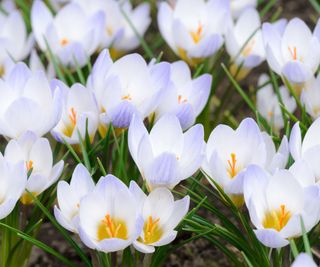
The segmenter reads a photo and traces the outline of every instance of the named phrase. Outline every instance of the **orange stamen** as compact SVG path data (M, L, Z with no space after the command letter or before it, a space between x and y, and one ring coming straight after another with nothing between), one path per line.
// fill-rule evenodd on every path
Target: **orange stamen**
M201 42L200 41L202 37L203 30L203 26L199 21L199 25L196 31L194 31L196 32L192 31L190 33L195 43Z
M231 178L235 177L237 173L236 170L236 164L237 160L236 159L236 155L233 153L231 153L231 160L232 161L228 160L228 164L230 168L230 172L229 173L231 177Z
M187 101L186 97L184 100L182 96L183 95L178 95L178 102L179 104L184 103L188 102Z
M69 114L69 118L73 126L74 128L77 122L77 119L76 114L77 116L75 109L72 107L70 111L71 114Z
M27 162L26 161L26 166L28 173L33 167L33 161L31 160Z
M160 220L160 218L157 219L153 221L153 220L152 216L150 216L148 217L147 232L149 234L151 234L154 229Z
M120 99L125 100L132 100L131 96L129 95L131 94L129 94L124 96Z
M292 60L297 60L297 51L296 47L293 47L293 51L290 46L289 48L288 46L289 53L290 51L291 57L294 59Z
M60 42L60 43L62 46L66 46L69 42L70 41L66 38L63 38Z

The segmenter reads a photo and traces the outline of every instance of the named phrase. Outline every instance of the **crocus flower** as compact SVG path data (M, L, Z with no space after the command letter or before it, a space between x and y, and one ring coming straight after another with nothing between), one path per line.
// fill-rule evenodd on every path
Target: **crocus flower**
M257 166L250 166L247 171L244 183L244 192L245 202L249 212L251 220L256 229L255 233L260 242L268 247L275 248L279 248L289 244L288 239L297 237L302 235L301 218L308 233L319 221L320 207L320 202L319 187L315 186L303 188L300 184L288 170L278 170L274 175L270 175L261 168Z
M316 78L312 78L309 82L305 83L301 95L301 101L304 105L307 113L314 119L318 118L320 115L320 76L319 74Z
M299 122L296 123L292 129L289 141L290 152L292 156L295 161L304 160L312 170L316 178L316 182L320 182L320 168L318 160L318 156L320 152L320 140L319 136L320 128L320 120L318 117L312 124L307 131L302 142L301 131L299 126Z
M305 82L306 82L312 78L320 63L320 41L319 43L320 36L317 37L317 34L313 34L305 23L301 19L295 18L291 20L286 26L283 33L279 32L269 23L264 23L262 30L263 37L266 50L266 55L270 68L279 75L287 79L297 91L298 94Z
M107 175L106 177L102 177L97 184L93 192L84 197L80 202L79 220L79 235L84 244L90 248L107 253L125 249L127 247L133 243L139 236L143 227L143 221L135 197L125 184L115 177L111 175Z
M89 89L78 83L74 84L70 89L60 81L53 82L62 90L64 96L63 103L63 107L62 116L58 124L52 129L51 133L57 141L62 142L66 142L70 144L80 144L79 133L83 141L85 140L87 132L92 142L98 127L98 108L92 91Z
M108 47L113 58L116 58L136 48L140 45L140 41L139 37L143 37L151 22L150 11L150 4L145 2L133 8L129 0L122 1L110 0L75 0L75 2L79 3L87 13L91 15L99 11L104 13L106 18L101 36L100 48L104 48Z
M179 61L171 64L171 71L170 82L168 89L164 95L162 100L155 112L156 116L156 120L165 114L173 114L177 116L183 129L186 129L193 125L197 117L201 112L206 104L210 93L212 78L212 76L208 74L204 74L194 79L192 79L190 70L187 64L183 61Z
M166 2L159 3L158 22L160 32L163 37L172 50L182 59L189 63L191 65L196 65L204 59L216 53L223 44L223 39L222 35L225 33L226 25L231 22L229 1L213 0L206 1L202 0L177 0L175 5L171 6Z
M134 54L126 55L113 63L107 49L102 51L94 65L92 72L88 80L87 86L93 90L97 99L100 113L100 118L103 125L107 125L110 123L117 128L128 128L133 114L137 113L143 118L149 116L157 107L166 88L169 81L170 73L170 64L166 63L152 64L148 66L144 59L139 54Z
M256 0L230 0L231 10L232 15L234 18L238 18L242 12L246 9L250 7L256 7L258 3L258 1Z
M20 61L26 58L29 54L33 45L34 41L32 34L28 36L26 26L23 18L21 13L17 10L13 10L6 15L2 12L0 12L0 22L1 20L0 27L0 61L2 64L4 55L12 57L16 61Z
M228 53L231 57L233 61L233 64L230 69L232 74L239 80L245 78L251 69L259 65L265 58L265 50L263 45L262 34L260 29L261 23L259 13L256 9L252 8L247 8L240 16L234 26L231 24L228 28L226 35L226 48Z
M54 165L53 164L53 160L52 151L49 142L46 138L40 138L31 132L27 132L16 140L12 139L6 147L4 154L6 160L13 163L24 162L29 175L26 187L27 190L35 196L38 196L58 180L63 170L64 164L63 159ZM32 199L26 191L22 196L21 201L24 204L28 204L32 203Z
M0 134L10 138L17 138L25 132L30 130L39 136L43 135L50 131L59 121L61 114L61 106L62 102L60 88L51 88L45 74L41 71L31 72L24 63L18 63L13 69L6 80L0 80L0 90L1 94L0 107Z
M318 266L314 261L311 256L305 253L300 253L296 258L291 267L318 267Z
M226 125L218 125L212 132L207 143L206 152L206 156L202 165L203 171L209 176L208 181L214 186L213 180L217 183L232 200L235 205L241 206L243 203L243 181L247 167L251 165L258 165L267 169L271 172L286 165L288 158L287 141L285 137L277 153L275 147L272 141L271 137L260 131L258 126L253 119L247 118L240 123L239 127L235 130Z
M265 118L275 131L278 131L284 127L284 123L282 113L277 94L274 91L273 87L270 82L271 82L269 76L263 73L259 78L258 82L258 86L261 87L257 93L257 109L261 115ZM279 90L281 97L281 99L287 111L291 113L295 111L296 107L296 103L294 98L290 95L288 89L284 86L280 86Z
M203 159L204 139L203 125L198 124L192 127L187 132L183 133L179 120L173 115L164 115L155 123L149 135L142 121L138 116L134 116L130 125L128 136L129 148L131 155L139 169L144 180L146 181L149 192L158 187L163 187L172 188L177 185L180 181L188 178L194 174L199 168Z
M155 247L166 245L172 242L176 238L177 232L174 230L186 214L188 212L190 200L189 195L180 200L174 202L174 198L171 192L166 188L158 188L153 191L147 196L145 194L135 182L131 182L129 189L136 197L138 205L142 210L142 215L144 222L143 229L138 239L133 243L135 248L139 251L145 253L152 253L155 251Z
M7 160L3 157L1 153L0 154L0 213L0 220L4 218L10 214L13 210L17 202L25 189L26 184L27 180L27 172L24 163L20 162L15 164L7 162Z
M87 16L85 11L77 3L71 3L65 6L53 17L53 16L47 6L41 0L36 0L33 4L31 12L31 18L32 26L35 36L37 42L42 51L48 51L48 46L55 56L56 55L61 63L66 66L78 66L82 67L87 63L88 59L97 49L99 45L105 18L103 12L98 12L91 16Z
M55 206L54 209L54 213L55 217L61 226L62 225L66 229L74 233L78 233L79 220L79 213L80 203L81 199L87 195L92 192L95 186L94 182L88 171L82 164L78 164L73 172L71 180L69 185L66 181L59 181L57 188L57 199L59 207Z

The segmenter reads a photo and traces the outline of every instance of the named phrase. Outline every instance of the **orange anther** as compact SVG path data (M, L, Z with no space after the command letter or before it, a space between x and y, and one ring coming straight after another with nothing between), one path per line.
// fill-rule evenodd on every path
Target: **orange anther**
M230 168L230 172L229 173L231 177L231 178L235 177L237 173L236 168L236 162L237 162L236 158L236 154L232 153L231 154L231 160L228 160L228 164Z
M288 47L288 49L290 53L293 60L297 60L297 51L296 46L295 48L294 46L292 50L291 47Z
M71 122L73 127L75 127L75 126L77 122L77 118L76 116L77 114L74 108L72 107L70 110L69 118Z

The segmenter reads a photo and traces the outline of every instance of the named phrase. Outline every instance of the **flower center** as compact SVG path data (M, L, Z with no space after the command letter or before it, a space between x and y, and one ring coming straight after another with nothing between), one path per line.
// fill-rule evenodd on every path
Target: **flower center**
M237 168L237 164L236 155L235 153L231 153L230 157L232 158L228 160L228 167L227 171L230 178L233 178L238 174L239 170L239 165Z
M109 214L107 214L103 220L101 222L98 227L98 233L97 231L98 240L100 241L104 239L113 238L117 238L121 239L126 240L128 239L127 235L128 235L127 231L127 227L124 221L111 218Z
M154 220L152 217L153 216L149 216L147 220L145 221L143 229L144 237L144 239L139 238L139 241L145 244L151 244L156 242L159 241L163 234L163 231L159 226L160 217Z
M198 27L196 31L191 31L190 34L192 36L193 40L196 44L199 43L202 38L203 30L203 26L199 21L199 23Z
M265 215L265 219L264 217L263 224L264 228L270 229L270 228L274 229L279 232L280 231L285 227L291 217L291 212L287 210L285 205L280 205L280 208L276 210L268 211Z
M179 104L188 102L188 101L185 97L184 99L182 95L178 95L178 102Z
M73 107L72 107L68 116L70 123L67 123L65 126L65 130L64 128L63 132L66 136L71 137L72 135L77 122L77 113Z
M111 26L107 26L106 29L107 34L110 36L112 36L113 32L113 30Z
M69 44L70 41L66 38L64 38L60 40L60 42L61 46L65 46Z
M0 78L4 77L4 76L6 72L5 67L2 65L0 65Z

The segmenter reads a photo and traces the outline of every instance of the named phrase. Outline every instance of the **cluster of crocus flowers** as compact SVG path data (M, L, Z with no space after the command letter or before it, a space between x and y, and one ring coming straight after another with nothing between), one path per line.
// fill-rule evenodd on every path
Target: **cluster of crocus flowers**
M257 98L256 107L259 112L268 122L272 126L273 130L277 132L283 128L284 124L283 113L280 106L280 101L282 101L284 107L288 112L293 113L297 107L295 99L290 95L288 90L285 86L281 86L279 89L280 96L278 96L274 90L270 80L269 75L263 74L259 77L258 84L259 89L256 96Z
M158 22L160 32L163 37L172 50L182 59L189 63L191 65L195 65L201 62L206 58L211 56L217 52L223 44L223 35L225 31L227 23L231 23L231 19L229 1L209 0L210 1L198 0L178 0L172 5L166 2L159 3Z
M199 168L203 159L204 149L204 135L203 126L198 124L190 128L184 134L178 119L173 115L163 115L155 124L149 134L140 117L134 116L130 125L128 135L129 150L133 159L138 167L143 178L146 182L149 192L158 187L166 187L171 189L176 186L179 182L192 176Z
M64 181L59 182L57 191L59 207L55 207L55 215L59 223L67 229L78 234L85 245L92 249L105 252L113 252L124 249L133 244L136 249L144 253L153 253L156 246L162 246L168 244L174 240L177 234L176 227L187 213L189 206L189 196L175 202L171 192L165 188L159 188L155 190L147 196L134 181L131 181L129 188L121 181L116 177L112 175L102 176L96 185L95 185L89 173L83 165L78 165L73 173L70 185Z

